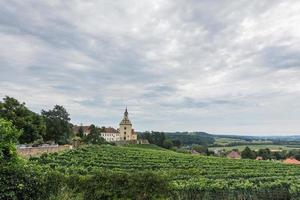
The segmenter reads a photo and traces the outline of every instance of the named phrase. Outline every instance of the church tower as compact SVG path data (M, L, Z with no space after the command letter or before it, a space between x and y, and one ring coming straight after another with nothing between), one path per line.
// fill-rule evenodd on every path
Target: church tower
M120 125L119 129L120 135L120 140L137 140L137 136L134 132L134 129L132 129L132 124L128 117L128 115L127 106L124 113L124 116L122 120L119 125Z

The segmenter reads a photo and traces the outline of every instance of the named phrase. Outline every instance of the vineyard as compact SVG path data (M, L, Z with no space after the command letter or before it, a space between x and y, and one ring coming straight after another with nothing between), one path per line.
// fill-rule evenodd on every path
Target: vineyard
M169 151L145 148L131 147L99 146L88 146L75 150L59 154L56 153L40 157L31 161L50 168L65 174L79 174L83 176L88 176L93 174L100 170L104 171L106 170L121 173L151 172L155 174L162 175L167 182L169 190L169 198L180 199L264 199L299 199L300 195L300 166L285 165L269 161L241 160L232 160L224 158L210 157L178 153Z

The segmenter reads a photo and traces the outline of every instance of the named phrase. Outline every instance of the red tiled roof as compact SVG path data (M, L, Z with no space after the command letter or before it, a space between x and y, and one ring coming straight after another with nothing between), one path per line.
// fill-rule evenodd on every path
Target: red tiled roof
M227 156L229 158L237 159L241 158L240 154L239 153L235 151L231 151Z
M292 158L287 158L287 159L283 161L283 163L288 164L300 164L300 160L299 162L297 159L290 157Z
M257 155L256 160L263 160L263 157L259 156L258 157Z
M78 133L81 126L74 125L72 129L73 129L73 132ZM83 132L89 132L89 127L91 126L82 126L83 130Z
M106 128L105 126L104 131L106 133L117 133L119 132L115 129L111 127Z

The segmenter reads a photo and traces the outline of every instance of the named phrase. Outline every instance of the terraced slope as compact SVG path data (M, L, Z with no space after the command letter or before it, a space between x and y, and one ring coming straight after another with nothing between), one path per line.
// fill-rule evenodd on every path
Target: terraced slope
M40 164L49 166L64 173L71 174L75 173L85 175L93 174L96 170L108 170L124 172L132 172L151 171L165 176L172 188L178 192L198 193L210 191L210 195L215 192L219 195L225 192L227 196L237 191L245 195L255 196L264 195L267 199L276 194L279 199L290 199L291 195L298 196L300 185L300 166L287 165L270 161L240 160L232 160L225 158L210 157L178 153L170 151L155 149L132 147L98 146L87 146L82 148L58 154L54 153L47 156L43 156L36 161Z

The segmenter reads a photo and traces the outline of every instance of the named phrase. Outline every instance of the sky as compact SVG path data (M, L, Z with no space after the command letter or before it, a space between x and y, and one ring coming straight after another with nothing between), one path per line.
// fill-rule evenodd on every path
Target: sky
M72 123L89 125L93 123L99 126L110 126L117 127L122 118L125 107L128 106L129 116L135 129L139 131L151 130L164 131L202 131L221 134L264 135L277 135L300 134L300 0L241 0L237 1L227 0L113 0L70 0L66 1L56 0L0 0L0 99L7 95L17 98L35 112L51 109L56 104L64 106L70 114Z

